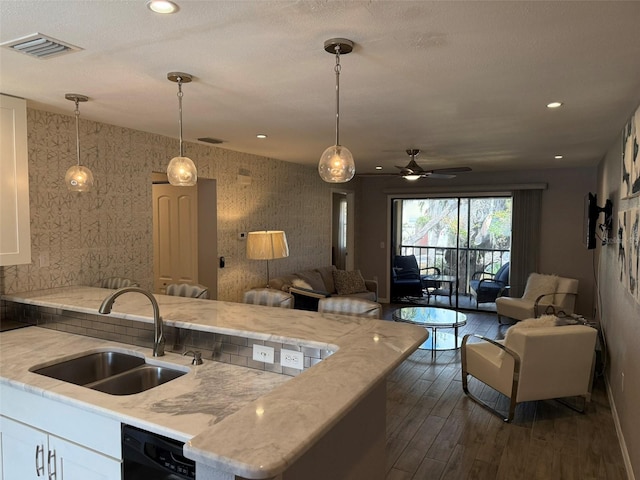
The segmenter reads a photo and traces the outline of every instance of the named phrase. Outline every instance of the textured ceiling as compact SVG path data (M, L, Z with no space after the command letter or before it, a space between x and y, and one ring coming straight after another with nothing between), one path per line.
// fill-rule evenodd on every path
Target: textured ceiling
M38 32L83 48L78 52L41 61L0 47L0 91L28 99L31 106L72 115L73 104L63 98L66 93L81 93L91 98L81 106L81 118L177 137L177 86L166 79L168 71L192 73L195 82L184 85L184 136L188 141L207 136L225 140L221 147L311 165L316 164L323 150L334 143L335 97L334 57L323 50L324 40L342 36L355 41L354 52L342 57L340 139L354 154L358 173L370 173L380 164L387 173L408 162L407 147L423 150L417 161L426 168L469 166L477 171L593 165L598 163L640 101L640 2L550 1L471 2L455 1L179 1L180 12L165 17L148 11L144 1L14 1L0 0L0 43ZM562 109L550 110L544 106L555 99L564 102ZM269 135L265 140L256 139L257 132Z

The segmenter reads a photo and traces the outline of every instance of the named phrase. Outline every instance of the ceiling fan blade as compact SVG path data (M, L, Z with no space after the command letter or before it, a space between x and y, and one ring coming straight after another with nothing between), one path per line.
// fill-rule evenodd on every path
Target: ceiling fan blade
M451 179L456 177L456 175L454 174L448 174L440 173L428 172L424 174L423 173L422 178L441 179Z
M453 168L444 168L431 170L430 172L434 173L443 174L451 174L455 173L468 172L473 170L469 167L455 167Z

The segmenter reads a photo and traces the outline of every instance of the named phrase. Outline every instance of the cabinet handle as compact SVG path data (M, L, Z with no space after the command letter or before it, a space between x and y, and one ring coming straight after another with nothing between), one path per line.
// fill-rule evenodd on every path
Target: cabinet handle
M49 480L55 480L57 472L56 471L56 455L55 450L49 450L48 453L47 462L48 476ZM53 458L53 463L52 461Z
M36 473L38 477L40 477L42 472L43 475L44 473L44 446L42 445L36 445L35 458L35 463ZM38 458L39 454L41 454L42 464L39 466Z

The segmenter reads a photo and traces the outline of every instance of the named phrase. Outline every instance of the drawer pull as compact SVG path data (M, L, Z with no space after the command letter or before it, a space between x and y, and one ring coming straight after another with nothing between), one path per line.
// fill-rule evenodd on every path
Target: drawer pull
M44 447L41 445L36 445L35 458L36 473L38 477L40 477L42 473L44 476ZM40 465L39 466L39 462L38 458L40 454L40 456L42 461Z
M49 450L48 453L47 463L48 475L49 480L55 480L56 476L56 455L55 450Z

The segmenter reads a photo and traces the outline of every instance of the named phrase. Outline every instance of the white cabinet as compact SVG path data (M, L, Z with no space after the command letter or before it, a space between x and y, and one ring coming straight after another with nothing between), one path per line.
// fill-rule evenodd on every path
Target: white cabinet
M0 246L0 266L31 263L30 217L29 212L29 188L27 138L26 100L4 95L0 95Z
M47 435L43 432L13 421L4 417L0 417L0 432L2 443L2 460L3 480L28 480L40 477L46 477Z
M33 479L60 480L116 480L121 478L122 472L121 426L119 421L64 403L0 384L0 430L1 480L26 480Z
M2 460L3 480L26 480L42 478L49 480L112 480L121 478L121 462L117 460L85 448L40 430L4 417L0 417L0 433L2 437Z

